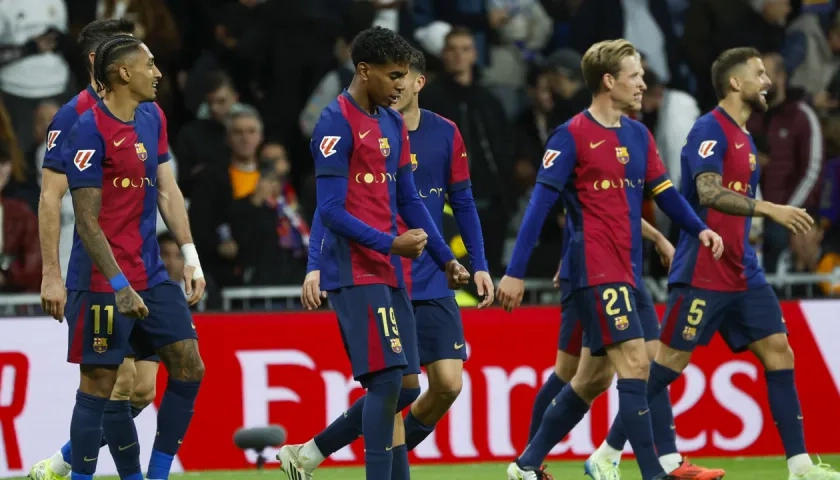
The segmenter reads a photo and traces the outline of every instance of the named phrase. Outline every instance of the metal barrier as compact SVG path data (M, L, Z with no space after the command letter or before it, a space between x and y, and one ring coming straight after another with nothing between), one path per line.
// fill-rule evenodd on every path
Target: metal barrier
M300 308L300 286L279 286L277 287L238 287L224 289L221 294L223 311L230 311L234 309L238 311L292 309ZM781 297L792 298L794 287L803 287L803 291L797 293L808 298L820 295L818 284L825 282L835 285L840 285L840 268L829 274L787 274L767 276L768 282L776 287ZM17 316L42 315L39 294L2 294L0 298L0 316ZM536 304L554 304L558 302L557 292L550 279L526 279L525 284L526 294L525 303ZM655 279L645 276L645 283L655 302L664 302L667 298L667 278ZM198 310L204 311L204 299L199 305Z

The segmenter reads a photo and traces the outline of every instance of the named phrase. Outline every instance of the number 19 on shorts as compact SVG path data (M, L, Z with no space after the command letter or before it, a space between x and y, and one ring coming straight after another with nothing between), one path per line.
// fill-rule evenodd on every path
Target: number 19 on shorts
M393 307L386 308L384 307L377 308L377 313L380 318L383 330L384 336L389 338L392 334L397 338L399 335L398 326L394 309Z

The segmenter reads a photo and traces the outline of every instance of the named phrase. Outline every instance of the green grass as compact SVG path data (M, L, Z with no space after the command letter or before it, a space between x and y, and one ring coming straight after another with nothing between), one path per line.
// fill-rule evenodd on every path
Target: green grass
M786 480L788 474L785 460L781 456L772 458L714 459L698 459L695 463L706 466L722 468L727 471L726 480ZM412 480L504 480L506 464L498 463L444 466L422 466L412 467ZM250 471L215 472L192 473L181 475L173 475L173 478L181 478L185 480L249 480L264 479L287 480L277 469L270 469L262 472ZM349 480L364 479L364 471L358 468L324 468L317 471L313 480ZM551 461L549 471L558 480L574 478L583 478L581 461ZM625 459L622 465L622 480L641 480L638 470L632 459ZM840 455L832 455L821 458L825 462L840 466ZM117 477L104 477L110 480Z

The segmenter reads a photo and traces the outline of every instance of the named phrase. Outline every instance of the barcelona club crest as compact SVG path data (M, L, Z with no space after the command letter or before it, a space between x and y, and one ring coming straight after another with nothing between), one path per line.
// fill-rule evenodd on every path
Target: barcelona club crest
M94 352L99 353L103 353L107 351L108 347L107 337L94 337L93 342L93 348Z
M378 139L380 151L382 155L386 157L390 155L391 149L388 140L388 138L380 138Z
M411 154L410 159L411 157L411 165L412 171L416 171L416 170L418 166L417 155L415 154Z
M620 316L615 318L615 328L622 331L625 330L629 327L629 321L627 317L628 316Z
M683 331L682 333L682 337L687 341L692 341L695 339L696 335L696 327L686 326Z
M755 171L757 166L757 162L755 154L750 153L749 156L749 166L751 171Z
M401 342L399 338L391 338L390 341L392 351L397 354L401 353L403 349L402 348Z
M143 143L135 143L135 148L138 158L142 161L146 161L147 157L147 152Z
M628 152L627 147L621 146L616 148L616 156L618 161L622 164L628 164L630 157Z

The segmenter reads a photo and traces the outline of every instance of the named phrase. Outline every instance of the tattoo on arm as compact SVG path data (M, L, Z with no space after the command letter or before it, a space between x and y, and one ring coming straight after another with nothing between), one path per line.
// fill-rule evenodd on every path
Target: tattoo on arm
M700 204L727 214L739 216L754 216L757 202L755 200L723 187L721 175L715 173L707 172L699 175L696 179L696 186L698 193Z
M94 264L109 280L121 272L107 239L99 224L99 215L101 207L101 188L80 188L72 191L72 195L76 226L80 239Z

